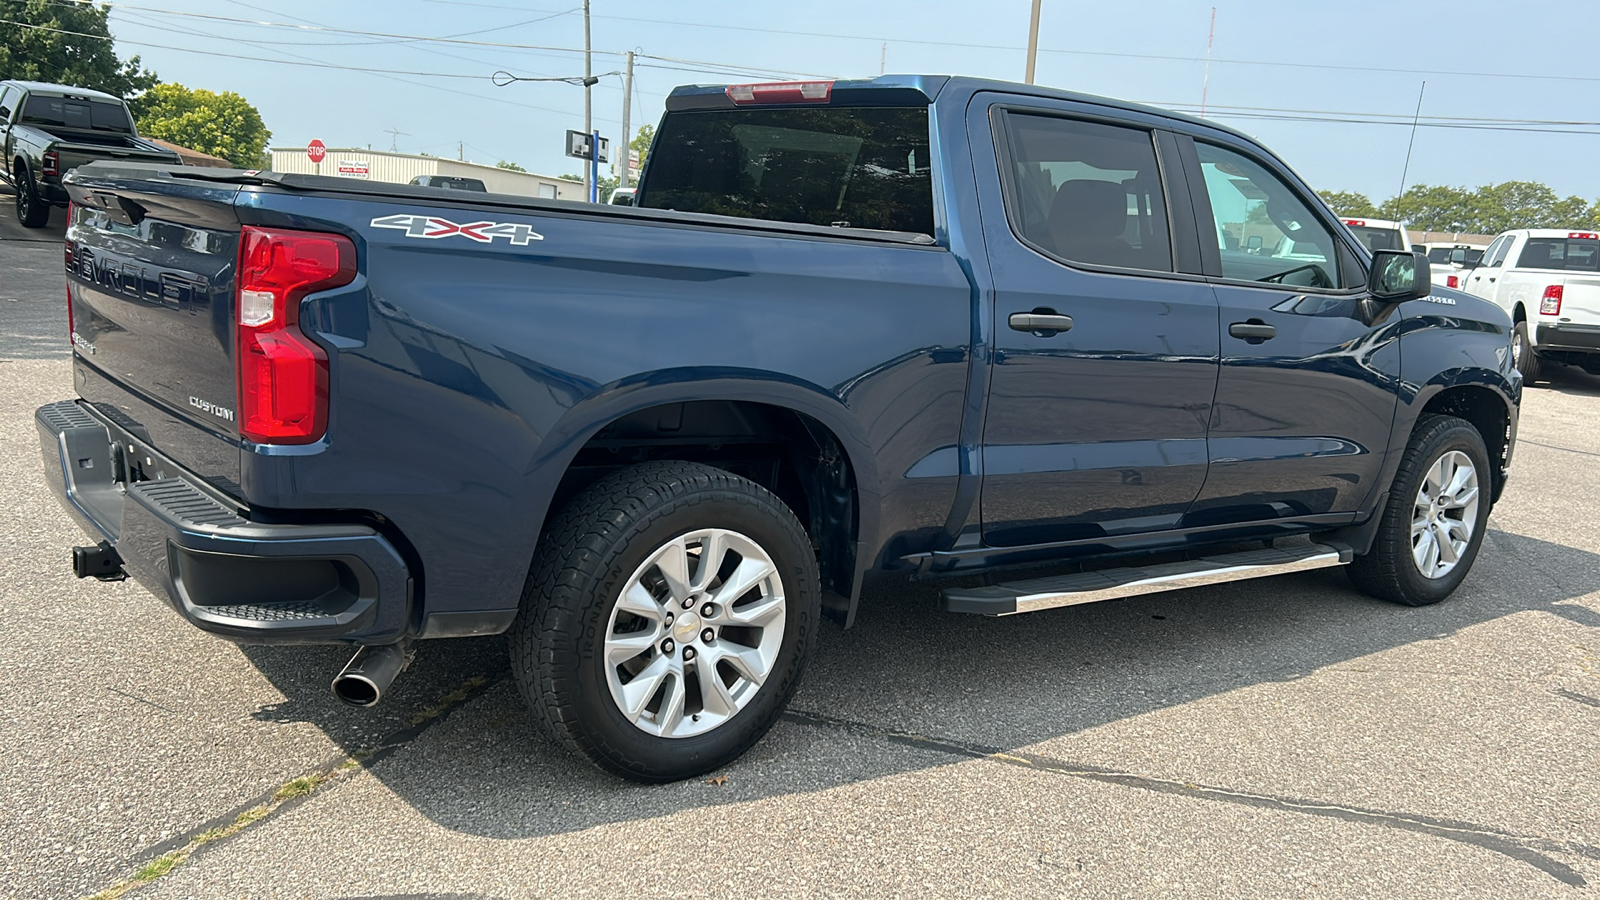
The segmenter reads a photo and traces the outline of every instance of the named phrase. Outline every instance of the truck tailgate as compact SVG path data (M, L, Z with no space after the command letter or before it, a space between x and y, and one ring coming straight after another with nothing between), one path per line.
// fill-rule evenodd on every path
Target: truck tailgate
M241 229L233 207L238 188L163 178L157 194L148 173L137 179L118 174L84 175L92 166L70 180L76 211L65 235L71 323L79 395L105 413L155 443L178 462L223 487L236 489L239 466L236 414L235 281Z
M1568 273L1563 278L1563 296L1558 321L1587 325L1600 326L1600 274L1576 275Z

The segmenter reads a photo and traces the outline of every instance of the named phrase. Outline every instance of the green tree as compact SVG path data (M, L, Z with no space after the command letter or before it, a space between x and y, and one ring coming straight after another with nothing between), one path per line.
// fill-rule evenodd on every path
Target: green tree
M0 0L0 19L9 24L0 25L0 78L47 81L102 91L126 99L157 84L157 75L142 68L138 55L124 61L117 56L107 22L110 7L42 0Z
M1404 222L1414 229L1430 231L1480 233L1477 228L1484 218L1479 192L1459 187L1418 184L1407 189L1401 196L1388 199L1378 207L1377 215L1382 218Z
M1539 182L1511 181L1496 185L1484 186L1477 191L1483 218L1480 223L1481 233L1490 234L1518 228L1549 227L1568 227L1587 217L1591 205L1575 195L1560 200L1552 189Z
M1378 213L1377 209L1366 195L1357 192L1339 191L1318 191L1319 195L1334 212L1342 216L1367 217L1377 217Z
M167 141L223 158L242 168L263 167L266 159L266 148L270 135L258 111L241 96L232 92L216 93L201 89L191 89L176 83L163 83L155 86L130 103L141 134Z
M525 168L514 162L504 160L500 160L494 166L498 168L516 172L528 172Z
M648 154L655 135L655 127L647 123L639 128L634 138L629 144L630 149L638 152L641 169Z

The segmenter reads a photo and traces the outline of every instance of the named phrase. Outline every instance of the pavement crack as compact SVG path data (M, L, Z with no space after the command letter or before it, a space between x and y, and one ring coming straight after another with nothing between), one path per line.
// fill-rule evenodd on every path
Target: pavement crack
M982 746L958 741L878 728L867 724L792 709L783 715L787 721L811 726L841 728L902 745L972 759L984 760L1063 776L1161 793L1407 830L1486 849L1527 864L1572 887L1585 887L1588 882L1581 873L1545 852L1567 854L1600 861L1600 847L1519 834L1469 822L1258 793L1147 776L1066 761L1027 752Z
M1559 688L1552 691L1557 695L1576 702L1593 707L1600 708L1600 699L1572 691L1563 688Z
M1519 439L1518 443L1523 444L1529 444L1534 446L1577 454L1591 456L1600 456L1600 452L1576 449L1524 439Z
M137 869L119 881L89 896L86 900L115 900L166 875L207 847L268 819L286 807L304 802L329 783L372 765L411 743L454 711L504 680L506 674L494 678L475 676L413 716L408 725L389 734L373 745L350 754L337 754L312 769L193 829L154 846L134 857L144 861Z

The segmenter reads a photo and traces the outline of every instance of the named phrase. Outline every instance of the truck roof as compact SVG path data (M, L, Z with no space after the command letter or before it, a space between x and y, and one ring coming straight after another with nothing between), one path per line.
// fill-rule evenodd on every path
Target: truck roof
M1525 235L1531 238L1580 238L1595 239L1600 236L1600 232L1592 229L1560 228L1539 228L1537 229L1516 229L1503 233Z
M964 76L895 74L869 79L842 80L814 79L815 82L831 82L833 92L848 92L851 103L880 103L886 105L919 105L933 102L942 91L952 87L975 91L991 91L1100 105L1172 119L1225 132L1255 144L1261 143L1246 133L1219 123L1158 107L1107 97L1042 86ZM679 86L671 91L665 104L668 111L709 108L728 108L735 105L724 93L729 83Z
M20 80L6 80L1 83L20 87L32 93L44 93L57 94L65 96L101 98L117 102L122 102L119 97L100 91L68 85Z

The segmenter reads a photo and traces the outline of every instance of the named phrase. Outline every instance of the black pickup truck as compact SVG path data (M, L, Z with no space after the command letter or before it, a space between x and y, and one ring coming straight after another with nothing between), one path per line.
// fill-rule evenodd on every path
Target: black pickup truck
M968 78L890 76L866 81L678 88L670 97L633 208L269 173L93 163L66 178L75 206L65 241L76 393L36 414L50 483L98 545L75 548L79 576L136 576L199 628L244 642L340 642L360 648L333 688L347 703L374 704L404 665L412 640L509 633L514 674L539 723L602 768L645 782L685 778L735 759L773 724L794 690L826 617L850 625L870 574L930 579L986 572L986 586L943 586L947 613L1008 615L1197 585L1343 565L1358 589L1407 605L1440 602L1468 575L1511 461L1521 387L1506 313L1479 298L1431 288L1425 256L1364 248L1293 172L1258 142L1213 123L1115 100ZM1053 566L1054 575L1015 580L1017 563Z
M18 220L27 228L45 227L51 206L66 208L69 199L60 179L74 168L96 160L181 164L179 154L140 138L126 104L119 98L96 91L64 85L21 81L0 81L0 157L5 160L0 176L14 188Z

